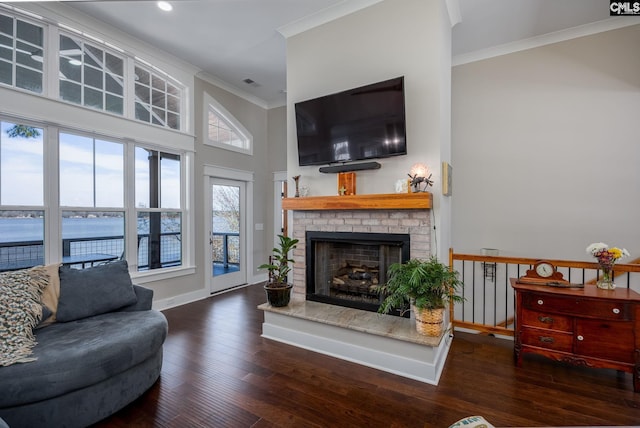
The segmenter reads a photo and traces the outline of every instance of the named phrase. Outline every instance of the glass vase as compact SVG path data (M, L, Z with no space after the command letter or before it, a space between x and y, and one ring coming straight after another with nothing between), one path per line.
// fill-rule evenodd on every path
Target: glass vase
M596 283L598 288L608 290L612 290L616 287L613 281L613 266L606 266L600 265L599 274L599 278Z

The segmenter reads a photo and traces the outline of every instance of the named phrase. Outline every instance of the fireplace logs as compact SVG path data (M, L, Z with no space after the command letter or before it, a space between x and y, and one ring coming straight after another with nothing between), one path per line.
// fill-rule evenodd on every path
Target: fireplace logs
M377 265L371 265L361 264L357 266L351 261L346 261L344 265L338 269L332 280L331 291L340 294L345 293L364 297L377 296L376 292L372 288L379 284L379 269Z

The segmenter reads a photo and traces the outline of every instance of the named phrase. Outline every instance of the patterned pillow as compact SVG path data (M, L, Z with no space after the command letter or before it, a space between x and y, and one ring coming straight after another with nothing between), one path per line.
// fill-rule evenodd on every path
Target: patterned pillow
M48 283L49 277L45 268L40 266L30 269L0 273L0 366L8 366L15 363L21 363L35 360L31 355L32 349L36 344L33 329L38 323L42 316L41 294Z

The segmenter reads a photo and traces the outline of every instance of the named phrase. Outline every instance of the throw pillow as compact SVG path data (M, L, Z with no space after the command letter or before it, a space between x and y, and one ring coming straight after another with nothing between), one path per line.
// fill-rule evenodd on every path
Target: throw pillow
M41 303L48 309L48 315L43 314L42 321L38 324L37 329L51 324L55 322L60 292L60 286L59 271L60 264L51 264L44 266L49 276L49 283L42 293Z
M109 312L137 302L137 299L129 273L127 261L118 261L84 269L73 269L67 266L63 266L59 268L60 284L60 294L56 316L57 322L67 322Z
M34 361L35 357L30 357L36 342L32 329L38 324L42 316L41 294L48 283L48 275L44 267L40 266L34 268L10 272L0 273L0 366L8 366L13 364Z

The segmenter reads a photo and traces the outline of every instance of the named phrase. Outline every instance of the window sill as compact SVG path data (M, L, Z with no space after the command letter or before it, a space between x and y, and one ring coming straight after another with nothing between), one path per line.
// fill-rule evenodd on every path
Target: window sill
M133 282L137 284L143 284L152 282L162 280L185 276L195 274L196 267L182 266L180 267L159 269L152 271L136 272L132 272L131 275Z

